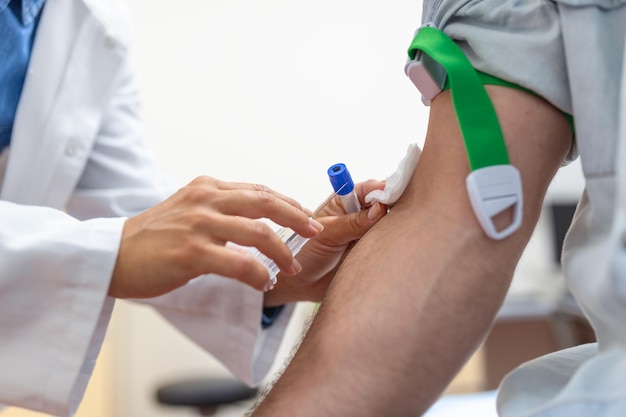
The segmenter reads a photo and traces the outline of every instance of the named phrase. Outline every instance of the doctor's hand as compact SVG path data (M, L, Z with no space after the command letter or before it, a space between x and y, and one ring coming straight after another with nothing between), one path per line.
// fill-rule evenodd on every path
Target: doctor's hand
M355 242L359 239L387 213L387 207L379 202L369 206L364 203L364 196L376 189L384 189L385 182L370 180L355 185L355 190L363 208L360 212L347 214L337 195L315 218L324 225L323 231L316 237L310 240L296 257L302 267L302 271L293 276L287 276L280 273L274 289L265 293L264 306L270 307L297 301L320 301L340 264Z
M208 177L199 177L163 202L140 214L127 220L123 230L120 247L109 290L109 295L120 298L144 298L158 296L182 286L191 279L203 274L214 273L237 279L260 290L268 289L270 281L268 271L246 251L225 244L229 241L244 246L253 246L276 262L281 271L281 275L294 275L302 268L293 258L289 249L268 225L253 219L268 218L280 225L288 227L305 237L315 237L322 228L297 202L261 185L225 182Z

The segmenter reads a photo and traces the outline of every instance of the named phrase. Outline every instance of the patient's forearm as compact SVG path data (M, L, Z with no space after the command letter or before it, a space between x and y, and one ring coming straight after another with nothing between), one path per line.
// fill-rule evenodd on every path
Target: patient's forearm
M425 411L438 396L484 337L505 295L515 266L536 222L546 188L568 148L568 128L564 118L545 102L515 90L489 88L500 118L512 161L522 173L526 203L523 228L507 240L495 241L486 237L473 216L465 189L464 180L469 168L448 95L443 94L434 101L426 144L417 170L404 196L385 218L362 239L345 261L330 288L319 312L292 363L254 415L259 416L416 416Z
M394 209L385 224L368 234L345 264L327 297L296 358L266 401L277 401L284 406L266 415L332 416L418 416L439 394L483 337L508 285L510 271L498 273L470 259L480 260L481 238L477 232L459 233L450 224L454 219L413 218L409 210ZM483 285L486 280L492 281L490 285Z

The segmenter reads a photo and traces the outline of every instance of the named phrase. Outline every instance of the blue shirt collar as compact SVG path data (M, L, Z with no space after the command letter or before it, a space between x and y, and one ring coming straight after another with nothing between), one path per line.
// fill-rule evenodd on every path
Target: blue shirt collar
M39 13L44 4L44 0L21 0L21 21L23 25L30 25ZM8 7L11 0L0 0L0 13L4 11Z

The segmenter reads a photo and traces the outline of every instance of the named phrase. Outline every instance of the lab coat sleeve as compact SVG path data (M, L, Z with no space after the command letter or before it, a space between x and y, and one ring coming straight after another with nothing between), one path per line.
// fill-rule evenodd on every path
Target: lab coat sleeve
M0 201L0 328L0 403L24 407L57 415L72 414L91 374L113 306L113 300L106 297L112 270L117 254L123 219L97 219L81 222L60 211L43 207L26 206Z
M268 372L274 360L295 305L287 305L277 320L267 329L261 330L262 293L236 280L211 274L197 278L181 288L163 296L141 301L155 306L161 315L201 347L209 352L226 366L237 377L252 386L258 385Z

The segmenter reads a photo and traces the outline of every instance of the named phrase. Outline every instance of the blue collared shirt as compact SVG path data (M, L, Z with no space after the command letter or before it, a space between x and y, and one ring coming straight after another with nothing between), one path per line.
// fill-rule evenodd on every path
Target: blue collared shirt
M14 119L25 78L36 30L44 0L0 0L0 152L10 143Z

